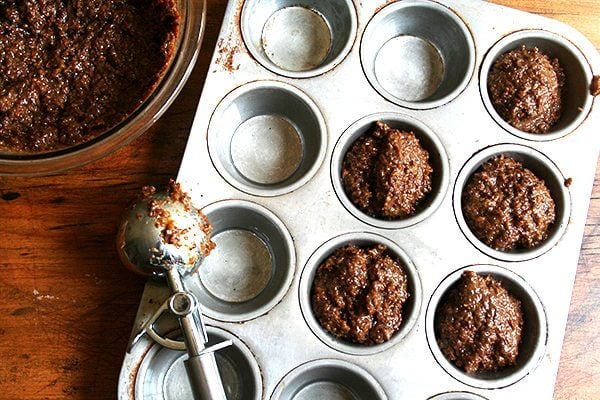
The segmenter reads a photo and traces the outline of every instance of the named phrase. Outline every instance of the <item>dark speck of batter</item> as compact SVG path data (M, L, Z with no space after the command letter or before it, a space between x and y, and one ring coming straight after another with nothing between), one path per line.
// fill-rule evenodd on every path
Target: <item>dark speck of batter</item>
M63 388L62 391L65 395L71 396L78 392L79 388L77 386L73 386L69 385L69 386Z
M70 357L65 360L62 366L62 370L65 372L69 372L78 370L80 363L79 359L74 357Z
M592 80L590 87L590 91L592 96L599 96L600 94L600 75L595 75Z
M34 307L23 307L21 308L16 309L10 314L13 316L22 316L30 313L35 311L37 309Z
M21 196L20 193L16 192L7 192L3 194L2 194L1 198L6 201L12 201L17 199Z
M573 179L571 178L567 178L564 182L565 187L570 187L573 181Z

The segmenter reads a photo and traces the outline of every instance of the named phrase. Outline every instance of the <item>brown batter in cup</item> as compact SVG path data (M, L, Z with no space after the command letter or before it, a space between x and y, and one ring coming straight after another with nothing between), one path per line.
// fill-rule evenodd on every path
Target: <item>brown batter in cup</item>
M494 63L489 73L488 80L488 89L491 101L498 114L508 123L521 131L538 134L546 133L552 129L560 119L563 108L563 88L565 84L565 74L557 59L551 59L536 47L529 49L523 46L519 49L510 51L501 55Z
M555 204L550 192L543 181L519 162L503 155L499 155L483 164L479 170L471 177L462 193L462 210L467 224L476 237L492 248L504 251L533 248L548 238L548 232L555 220Z
M311 295L312 309L321 326L332 335L351 342L367 345L380 344L390 339L400 328L402 321L402 309L409 296L407 277L402 264L387 251L387 247L381 244L368 247L359 247L349 244L335 251L317 269L313 283Z
M420 144L414 133L394 129L382 122L376 122L374 127L355 141L350 147L343 160L341 175L344 190L354 205L367 214L376 218L393 219L407 217L415 213L419 205L431 190L431 177L433 170L429 162L429 154Z
M442 300L436 311L435 326L437 342L444 356L458 367L469 373L488 371L495 371L506 366L515 365L519 352L524 324L520 301L513 297L497 280L490 276L482 276L470 271L465 271L458 282Z

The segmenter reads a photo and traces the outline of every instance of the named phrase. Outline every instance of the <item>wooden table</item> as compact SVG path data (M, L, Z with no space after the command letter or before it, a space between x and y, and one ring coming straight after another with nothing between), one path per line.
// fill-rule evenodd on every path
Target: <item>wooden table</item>
M0 178L0 399L115 399L119 369L145 281L122 268L115 249L115 234L123 211L143 184L161 185L176 175L208 65L226 5L226 0L209 0L205 40L199 61L187 85L171 108L147 133L130 145L97 162L57 176L29 178ZM590 208L555 393L555 399L600 399L600 339L598 335L600 312L600 268L594 268L600 261L600 175L599 168ZM495 2L558 19L576 27L600 47L600 2L593 0L562 1L558 0L495 0Z

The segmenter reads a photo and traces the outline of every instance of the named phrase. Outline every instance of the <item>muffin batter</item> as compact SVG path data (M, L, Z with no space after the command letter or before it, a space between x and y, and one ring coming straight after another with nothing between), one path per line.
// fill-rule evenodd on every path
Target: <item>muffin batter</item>
M522 339L523 317L520 301L510 295L500 282L490 276L481 276L471 271L465 271L460 280L438 307L435 320L435 326L437 342L443 354L458 367L469 373L484 371L495 371L503 367L516 364L520 344Z
M590 86L590 92L592 96L599 96L600 94L600 75L595 75L592 80L592 82Z
M0 151L30 153L50 151L83 143L107 131L125 119L150 95L165 71L173 55L179 28L179 14L173 0L95 0L67 2L57 0L35 1L9 0L0 2Z
M154 199L150 199L147 204L147 209L148 217L153 218L155 227L161 230L160 234L163 242L178 247L184 246L190 239L190 228L180 228L175 220L173 219L170 211L164 208L165 203L175 204L180 203L186 211L194 210L197 214L199 218L198 227L204 234L206 239L200 243L200 253L202 257L207 257L216 246L214 242L210 239L213 227L203 212L192 205L191 198L187 192L183 191L180 184L173 179L169 179L167 186L168 197L161 201ZM155 186L143 186L141 195L144 200L150 198L156 191ZM144 215L137 215L138 220L142 219Z
M555 221L555 204L545 183L519 162L504 155L500 155L483 164L480 170L473 175L464 190L462 196L462 210L468 225L476 237L489 246L499 250L529 249L537 246L547 238L549 229Z
M409 296L407 289L407 276L400 262L388 253L386 246L378 245L363 248L352 245L347 245L333 252L318 268L313 282L311 298L313 311L322 327L335 336L355 343L369 345L382 343L390 339L394 333L398 331L402 322L402 308Z
M404 132L390 127L382 122L376 122L374 128L363 135L352 144L344 158L341 175L344 188L352 203L364 212L374 217L389 219L397 219L413 215L421 202L431 190L431 182L432 168L429 162L429 155L412 132Z
M494 63L489 73L488 80L488 90L493 106L502 118L515 128L525 132L540 134L546 133L552 129L560 119L563 107L562 103L563 89L565 82L564 72L557 59L552 59L535 47L530 50L523 46L519 49L507 52L499 57Z

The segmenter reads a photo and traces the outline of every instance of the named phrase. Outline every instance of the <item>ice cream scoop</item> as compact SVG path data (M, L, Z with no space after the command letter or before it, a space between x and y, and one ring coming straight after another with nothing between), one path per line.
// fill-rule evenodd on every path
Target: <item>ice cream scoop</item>
M180 185L171 180L165 191L157 191L151 187L144 188L142 197L127 212L120 226L118 236L118 252L123 262L129 269L146 276L166 279L173 293L149 321L143 331L161 345L178 350L186 350L189 356L185 363L187 373L196 400L225 400L226 397L215 359L214 352L232 343L227 341L207 348L208 338L196 297L184 287L184 278L198 269L201 262L210 252L214 246L210 239L211 227L205 216L191 204L189 196L181 190ZM153 324L163 312L168 310L178 318L183 335L184 342L163 337L153 329Z

